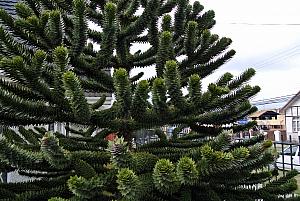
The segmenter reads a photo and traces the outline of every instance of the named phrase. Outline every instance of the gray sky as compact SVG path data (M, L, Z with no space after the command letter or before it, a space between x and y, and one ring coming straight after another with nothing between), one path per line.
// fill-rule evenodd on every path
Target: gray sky
M254 97L253 101L293 94L297 93L300 89L300 0L203 0L199 1L205 8L205 10L214 10L216 14L216 24L212 31L212 33L231 38L233 41L231 48L236 50L236 55L227 63L221 67L214 73L203 80L203 86L205 90L208 84L217 80L220 76L226 72L230 72L237 76L246 69L251 67L257 70L257 74L249 83L253 85L259 85L262 91ZM147 71L143 78L144 79L151 77L155 71L153 67L146 69L136 69L133 73L133 75L141 71ZM146 49L150 46L146 44L143 46L140 44L131 48L135 51L139 49ZM192 4L194 0L189 0Z
M212 31L220 36L225 36L230 38L234 41L231 47L237 51L237 53L234 58L218 70L204 81L206 83L212 82L225 72L229 71L237 75L245 69L251 67L257 69L257 75L252 79L251 84L259 85L262 89L260 93L253 100L264 99L297 93L300 89L300 11L300 0L221 0L200 0L201 4L205 7L205 10L214 10L216 14L216 18L217 23Z

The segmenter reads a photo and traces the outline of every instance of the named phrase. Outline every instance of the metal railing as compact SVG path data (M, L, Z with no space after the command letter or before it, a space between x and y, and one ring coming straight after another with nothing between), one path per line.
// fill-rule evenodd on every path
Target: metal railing
M274 141L273 144L275 151L276 149L278 153L278 157L274 164L277 168L281 170L285 173L287 169L288 170L293 170L295 169L299 171L300 169L300 144L298 140L298 142L292 141L291 135L289 135L289 139L286 141Z

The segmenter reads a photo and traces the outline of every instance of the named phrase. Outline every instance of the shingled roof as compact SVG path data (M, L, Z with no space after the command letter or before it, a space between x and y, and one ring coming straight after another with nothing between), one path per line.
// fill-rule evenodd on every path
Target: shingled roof
M15 6L15 4L20 0L0 0L0 8L2 8L8 12L8 13L12 15L16 15Z

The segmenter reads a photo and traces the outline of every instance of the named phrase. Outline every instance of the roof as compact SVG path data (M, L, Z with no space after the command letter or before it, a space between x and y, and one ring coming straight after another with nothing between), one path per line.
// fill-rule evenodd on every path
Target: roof
M20 0L0 0L0 8L2 8L8 12L8 13L12 15L16 15L15 4Z
M294 102L298 100L300 97L300 90L296 95L291 98L280 110L280 113L284 113L288 108L292 106Z
M255 112L248 116L250 118L259 117L266 113L271 113L275 115L276 115L280 114L271 110L261 110L256 112Z

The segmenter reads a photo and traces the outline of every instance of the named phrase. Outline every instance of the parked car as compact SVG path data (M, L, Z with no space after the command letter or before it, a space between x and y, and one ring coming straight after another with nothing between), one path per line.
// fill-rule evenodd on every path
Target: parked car
M299 147L300 145L291 145L284 149L283 152L279 153L279 156L276 161L276 166L280 169L289 169L287 170L294 169L300 171L300 152Z

